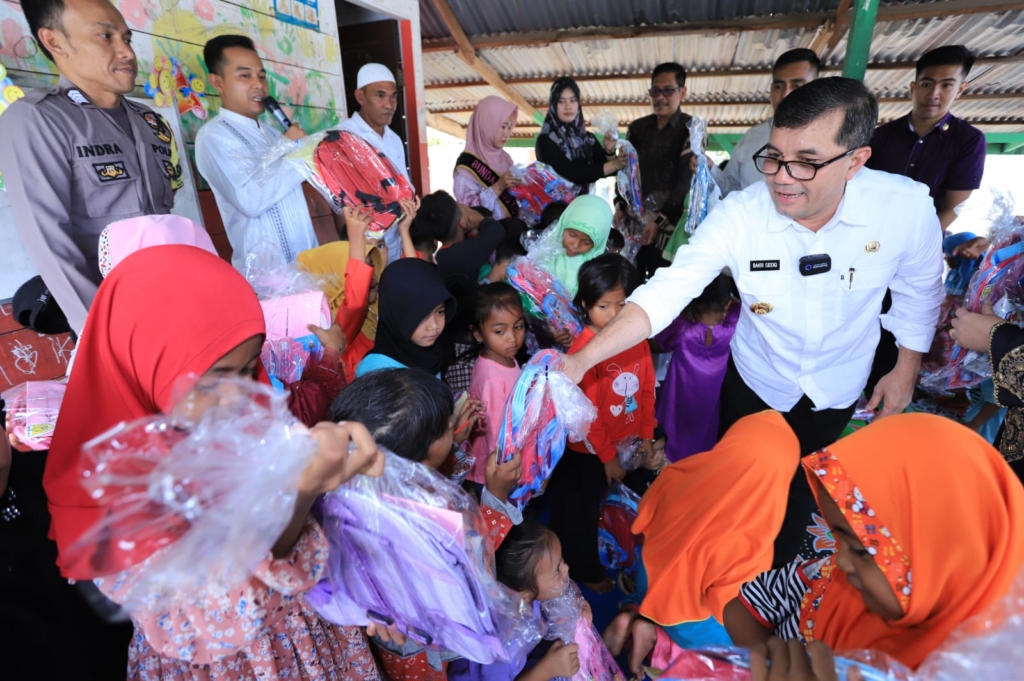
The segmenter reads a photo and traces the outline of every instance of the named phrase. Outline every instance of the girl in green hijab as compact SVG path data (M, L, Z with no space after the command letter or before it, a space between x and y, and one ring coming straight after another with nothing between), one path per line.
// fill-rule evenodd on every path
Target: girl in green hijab
M572 296L576 294L578 286L578 271L584 263L604 253L613 218L610 206L604 199L593 195L583 195L571 202L557 223L546 232L530 255L538 264L546 268L562 283Z

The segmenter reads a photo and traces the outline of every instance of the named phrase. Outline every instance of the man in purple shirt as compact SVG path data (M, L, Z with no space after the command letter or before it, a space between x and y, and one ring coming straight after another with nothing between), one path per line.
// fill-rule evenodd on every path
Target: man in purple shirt
M924 54L916 63L916 78L910 85L912 108L910 113L876 129L870 144L872 153L866 164L869 168L906 176L928 186L944 233L956 218L955 209L969 198L973 190L980 187L986 156L986 141L982 131L951 114L950 106L963 92L967 85L966 78L976 58L962 44L936 48ZM894 368L898 354L895 336L883 329L866 390L870 396L878 380ZM892 299L887 295L883 303L883 312L887 312Z
M973 190L980 187L986 157L986 142L982 131L951 114L950 106L963 92L967 85L966 78L976 58L962 45L940 47L925 53L916 64L916 80L910 84L912 108L910 113L876 129L871 141L872 154L867 164L869 168L907 176L928 186L944 232L956 218L955 208L968 199Z

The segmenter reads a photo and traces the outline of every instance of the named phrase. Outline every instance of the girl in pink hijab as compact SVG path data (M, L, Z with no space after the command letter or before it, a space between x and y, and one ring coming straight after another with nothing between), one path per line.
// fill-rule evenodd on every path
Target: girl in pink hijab
M172 214L164 215L148 215L112 222L101 233L99 244L99 265L102 276L106 278L114 267L129 255L144 248L165 245L187 245L196 247L217 255L216 249L206 230L188 218Z
M456 161L453 192L457 202L473 207L480 206L492 211L494 218L519 217L518 203L506 190L521 183L511 173L512 159L503 148L514 130L519 108L514 104L496 96L488 96L480 101L469 121L465 150Z

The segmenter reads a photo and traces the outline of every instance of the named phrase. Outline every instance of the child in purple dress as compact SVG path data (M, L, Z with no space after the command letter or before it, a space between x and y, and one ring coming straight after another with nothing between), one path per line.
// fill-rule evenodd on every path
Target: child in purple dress
M719 426L719 397L730 355L730 342L734 334L739 316L739 305L734 305L735 285L729 275L721 274L701 294L688 305L676 320L654 338L663 351L673 353L657 404L657 418L667 436L665 454L671 463L691 455L709 450L716 444Z

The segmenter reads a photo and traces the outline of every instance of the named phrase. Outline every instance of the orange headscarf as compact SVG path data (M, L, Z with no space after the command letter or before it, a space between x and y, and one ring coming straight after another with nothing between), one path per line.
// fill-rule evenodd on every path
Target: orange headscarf
M779 412L767 411L740 419L711 451L689 457L665 468L644 496L632 531L645 536L642 557L649 587L640 609L643 615L665 626L704 620L713 615L720 623L725 605L738 595L740 586L772 566L774 542L782 524L787 503L789 486L799 465L799 442Z
M997 451L978 435L948 419L927 414L905 414L887 418L802 461L816 497L824 485L865 547L872 552L904 608L904 617L891 623L870 611L831 558L823 571L824 577L813 582L801 610L801 634L822 641L837 650L873 649L887 653L914 669L958 626L1005 596L1024 563L1024 488Z

